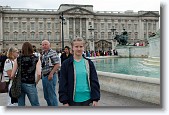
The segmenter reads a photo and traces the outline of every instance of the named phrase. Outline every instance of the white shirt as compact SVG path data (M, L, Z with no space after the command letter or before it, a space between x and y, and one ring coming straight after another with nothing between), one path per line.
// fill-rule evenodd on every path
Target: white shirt
M33 54L38 57L40 58L41 54L37 52L34 52ZM37 80L37 71L35 71L35 83ZM42 69L41 65L40 68L41 69Z
M5 63L4 64L3 76L8 76L7 72L8 70L12 70L14 63L14 61L9 59L6 59ZM9 77L4 77L4 80L7 81L9 80Z
M58 53L59 59L59 63L61 67L61 53Z
M33 54L38 57L40 58L41 54L37 52L34 52Z

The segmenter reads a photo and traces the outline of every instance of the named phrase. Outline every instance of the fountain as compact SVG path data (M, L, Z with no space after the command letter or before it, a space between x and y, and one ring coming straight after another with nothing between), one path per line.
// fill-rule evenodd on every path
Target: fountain
M149 38L148 37L149 46L144 47L140 46L117 46L116 48L119 54L118 57L114 58L110 57L110 61L106 56L105 58L107 59L101 60L97 60L93 62L96 66L101 90L102 90L106 91L133 98L147 102L156 103L154 104L161 105L161 99L160 70L160 29L156 34L156 35ZM150 72L154 73L151 76ZM134 74L130 71L131 69L134 73ZM122 57L127 57L125 58L120 58ZM141 57L140 60L138 57ZM140 70L141 74L139 75ZM137 57L137 58L133 58L133 57ZM144 60L142 59L145 58Z
M156 66L160 66L160 28L156 33L156 35L148 38L149 46L149 54L147 59L144 59L143 64L148 65Z

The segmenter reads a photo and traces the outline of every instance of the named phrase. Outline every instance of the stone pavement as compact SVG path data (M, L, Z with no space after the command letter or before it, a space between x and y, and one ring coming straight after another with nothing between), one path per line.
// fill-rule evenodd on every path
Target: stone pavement
M109 92L101 91L101 98L99 102L99 106L103 106L102 107L106 106L109 107L107 106L122 107L141 107L145 108L150 107L150 108L154 107L156 108L161 106L159 105L158 105L146 102L141 101L127 97L121 96L117 94L114 94ZM40 106L47 106L46 102L43 97L42 81L40 80L37 86L38 90L38 94L40 103ZM2 94L1 92L0 97L0 106L6 106L7 94L8 93L4 93ZM30 104L26 96L26 105L29 106L30 106ZM60 102L59 105L59 106L63 106ZM57 91L58 89L58 84L57 86Z

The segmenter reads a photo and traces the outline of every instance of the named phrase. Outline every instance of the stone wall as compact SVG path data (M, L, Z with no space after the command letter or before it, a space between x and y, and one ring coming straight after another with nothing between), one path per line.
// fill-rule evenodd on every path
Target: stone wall
M97 71L98 76L100 84L101 90L102 90L114 93L125 96L133 98L147 102L155 103L156 104L160 104L160 79L156 78L150 78L142 76L138 76L128 75L120 74L105 72Z
M118 55L121 57L143 57L147 58L148 56L149 51L148 53L148 47L138 46L117 46L116 49L118 51Z

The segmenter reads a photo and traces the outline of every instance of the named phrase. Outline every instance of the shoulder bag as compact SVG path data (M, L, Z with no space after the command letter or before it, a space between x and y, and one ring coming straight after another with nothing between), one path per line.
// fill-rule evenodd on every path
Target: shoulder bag
M21 57L19 61L20 61L20 63L17 65L19 66L16 76L14 77L10 91L10 93L11 97L16 98L17 98L21 95Z

